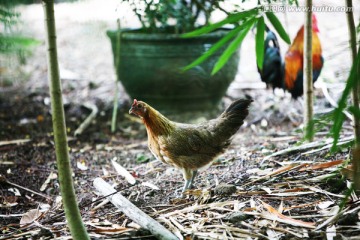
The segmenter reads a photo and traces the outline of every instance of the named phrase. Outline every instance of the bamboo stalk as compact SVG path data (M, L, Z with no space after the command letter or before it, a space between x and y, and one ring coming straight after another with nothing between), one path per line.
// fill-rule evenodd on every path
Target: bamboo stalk
M120 19L118 19L117 22L117 35L116 39L115 58L115 68L116 76L117 78L115 82L114 97L113 111L112 118L111 127L111 131L113 134L116 130L117 111L118 109L118 95L119 89L118 85L120 80L119 71L118 73L120 66L119 68L120 60L120 50L121 32L121 28Z
M306 0L306 6L309 10L305 12L304 43L304 70L303 68L304 76L304 98L305 102L304 107L304 117L305 137L309 142L313 141L313 130L314 132L312 120L313 116L313 78L312 47L312 0Z
M66 217L72 237L76 240L78 239L85 240L89 238L81 218L74 189L71 166L70 164L67 140L64 111L63 107L61 83L60 80L57 54L56 33L54 10L54 0L43 0L43 6L45 19L46 39L47 52L49 88L51 100L52 114L53 128L55 144L55 149L59 178L61 194Z
M355 190L360 191L360 120L358 116L354 113L354 118L353 125L354 131L355 145L353 151L353 158L354 174L353 172L354 186ZM347 20L348 24L349 36L350 45L352 56L352 60L353 66L356 62L357 55L356 42L356 29L354 21L354 18L352 10L347 12ZM356 78L352 90L352 96L353 106L358 113L359 109L359 70L358 66L355 66L355 71L357 71ZM353 9L352 0L346 0L346 7L349 9Z
M352 63L354 64L357 56L356 41L356 28L355 26L353 12L348 10L347 14L347 18L349 33L349 37L350 45L352 56ZM358 78L353 85L352 94L352 99L354 107L357 108L359 107L359 97L358 82ZM353 125L355 137L355 144L358 145L360 144L360 121L355 114L354 119L354 125ZM346 0L346 6L349 8L353 8L352 0Z

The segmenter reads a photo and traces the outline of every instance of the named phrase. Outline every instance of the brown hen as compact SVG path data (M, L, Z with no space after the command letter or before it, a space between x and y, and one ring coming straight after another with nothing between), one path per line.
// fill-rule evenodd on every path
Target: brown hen
M246 99L240 99L233 102L218 118L199 124L186 124L174 122L168 119L156 110L144 102L135 99L129 112L141 118L146 127L148 138L148 146L153 155L158 159L165 163L173 166L182 170L185 181L183 192L187 189L191 188L198 169L202 168L208 165L229 146L232 137L237 131L243 123L248 113L248 108L252 100Z

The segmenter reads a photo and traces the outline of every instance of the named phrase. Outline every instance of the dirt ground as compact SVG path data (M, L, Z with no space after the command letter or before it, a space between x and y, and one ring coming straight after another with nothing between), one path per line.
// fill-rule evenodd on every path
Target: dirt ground
M315 135L315 145L302 149L296 149L302 141L301 124L302 102L291 100L289 95L265 89L257 74L252 35L244 43L241 54L248 64L240 63L239 73L223 101L219 113L236 98L248 95L255 99L245 124L234 137L232 144L227 151L196 179L195 190L189 192L185 199L177 198L176 192L184 183L180 172L155 160L148 149L145 127L135 118L129 115L130 100L121 87L117 132L112 134L110 130L113 89L115 79L109 42L104 33L107 29L115 26L115 20L120 13L126 19L126 12L113 0L104 5L98 0L57 4L56 11L61 79L63 84L65 110L71 163L73 168L75 188L82 216L92 239L153 239L152 234L141 228L110 203L100 204L103 200L96 201L101 197L93 185L93 179L100 177L114 185L119 192L146 213L161 223L179 237L184 236L188 239L356 239L359 234L359 202L355 193L343 200L349 191L346 168L350 155L349 138L352 134L350 123L346 121L342 133L341 150L336 153L330 153L327 138L331 124L324 119L322 128ZM47 79L42 10L40 4L19 7L23 21L22 30L42 42L27 59L26 64L12 71L10 66L6 76L0 79L0 228L3 234L0 239L68 239L69 235L59 198L59 186L53 141ZM334 98L338 98L350 65L350 55L347 46L346 18L340 13L319 13L319 20L326 64L316 89L315 114L320 118L332 109L321 88L325 84ZM83 103L95 105L99 110L97 117L83 133L75 137L74 132L91 112ZM199 113L195 115L168 116L181 122L200 122L209 118L207 114ZM42 213L35 224L20 227L20 221L33 208ZM113 165L113 160L128 170L137 181L133 187L118 173ZM290 34L294 36L301 23L301 14L287 15ZM266 159L270 155L292 147L296 150ZM124 20L125 26L136 26L136 22ZM5 78L14 78L9 87L5 83ZM342 203L346 206L337 214ZM320 4L331 4L330 0Z

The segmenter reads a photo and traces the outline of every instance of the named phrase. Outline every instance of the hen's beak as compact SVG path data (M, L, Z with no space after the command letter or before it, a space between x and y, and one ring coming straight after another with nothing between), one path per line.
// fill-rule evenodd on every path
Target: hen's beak
M134 114L132 106L129 110L129 114Z

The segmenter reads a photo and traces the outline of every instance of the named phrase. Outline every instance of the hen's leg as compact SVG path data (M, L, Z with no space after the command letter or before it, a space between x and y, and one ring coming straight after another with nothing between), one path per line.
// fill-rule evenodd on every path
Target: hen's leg
M183 175L185 182L182 192L183 194L187 189L191 188L193 179L194 179L194 172L196 172L189 169L183 169Z
M197 170L193 170L195 171L192 171L192 178L191 176L189 187L190 189L193 188L193 184L194 180L197 175L198 171Z

